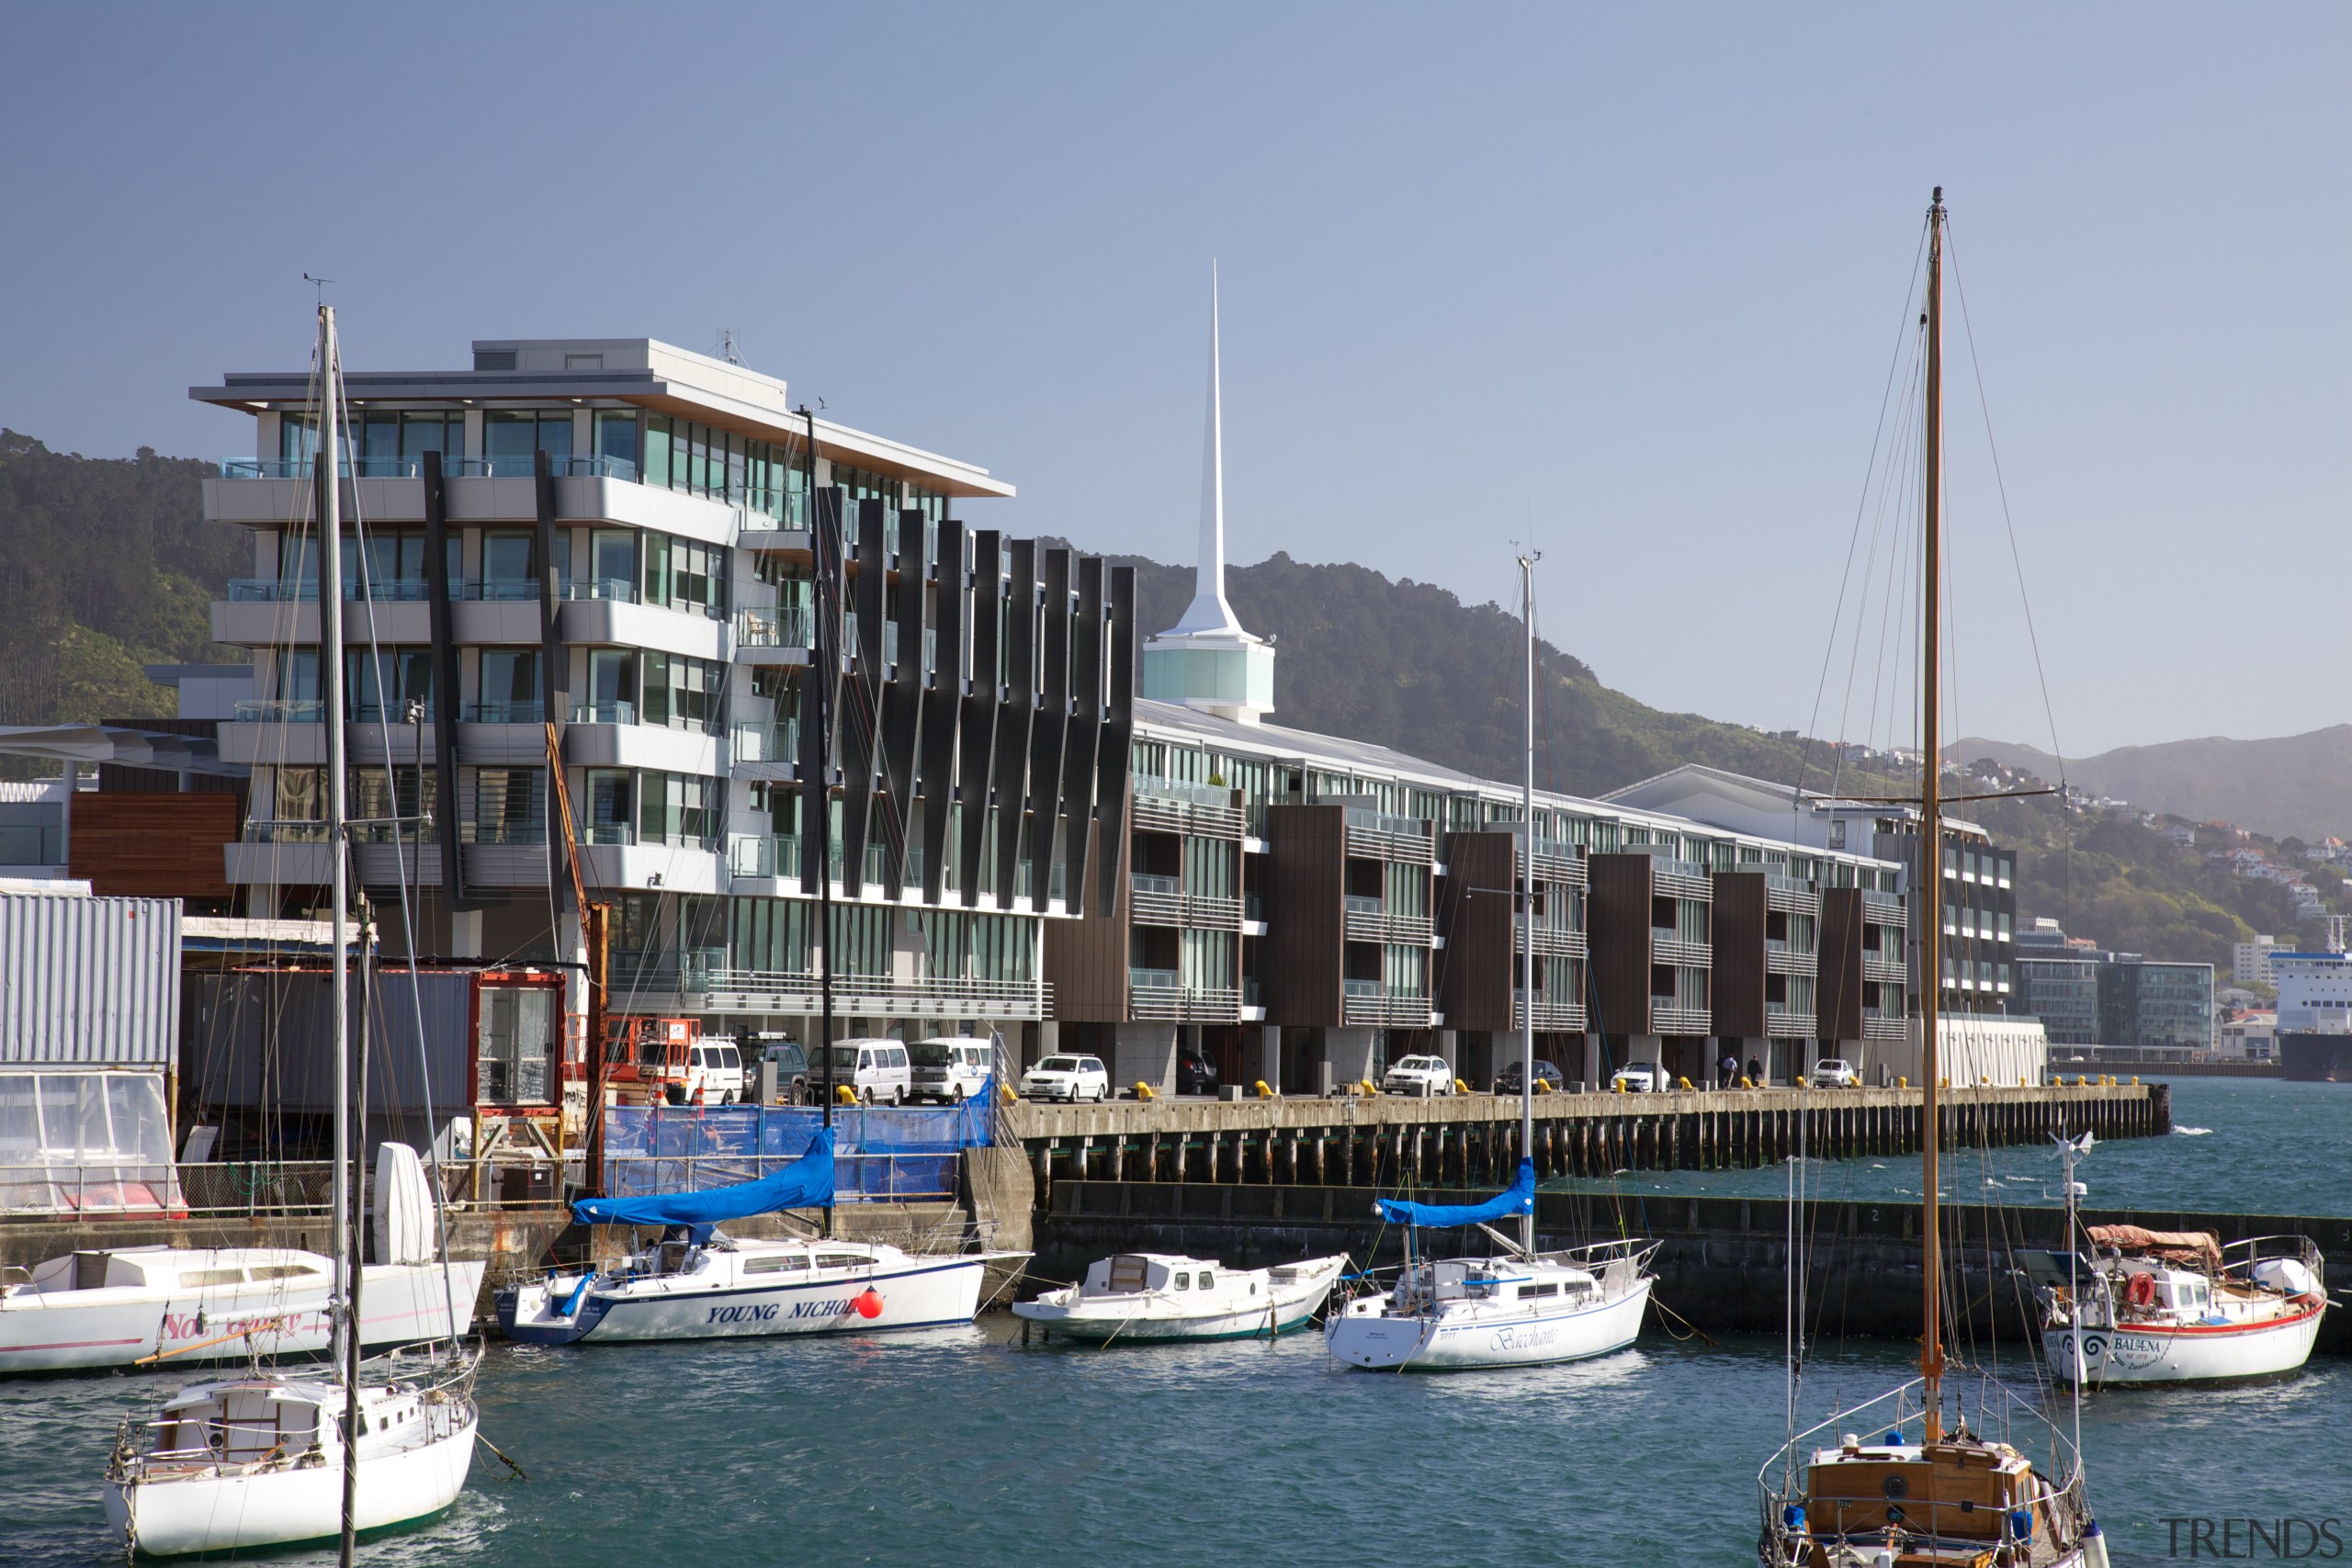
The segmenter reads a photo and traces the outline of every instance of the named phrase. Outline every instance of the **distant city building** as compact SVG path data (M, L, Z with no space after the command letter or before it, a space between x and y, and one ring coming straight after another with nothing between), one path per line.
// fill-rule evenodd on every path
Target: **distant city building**
M2276 985L2269 956L2279 945L2272 935L2259 934L2250 942L2236 942L2233 946L2232 978L2238 984Z
M2211 964L2152 962L2138 954L2106 952L2065 935L2054 921L2042 917L2019 940L2020 1010L2040 1017L2052 1044L2206 1051L2214 1037L2214 970Z
M2270 1060L2275 1058L2278 1016L2275 1010L2252 1010L2222 1023L2220 1027L2217 1043L2217 1054L2225 1058L2253 1060Z

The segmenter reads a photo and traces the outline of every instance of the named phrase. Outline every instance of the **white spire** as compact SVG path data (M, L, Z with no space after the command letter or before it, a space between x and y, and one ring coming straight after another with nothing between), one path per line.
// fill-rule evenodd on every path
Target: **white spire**
M1212 315L1201 520L1194 596L1180 621L1167 635L1222 634L1248 639L1225 594L1224 505L1222 468L1221 395L1216 267L1212 260Z

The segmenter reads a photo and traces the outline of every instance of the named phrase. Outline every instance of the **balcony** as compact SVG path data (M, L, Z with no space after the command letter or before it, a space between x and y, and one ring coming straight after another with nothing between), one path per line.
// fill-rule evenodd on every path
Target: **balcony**
M639 1010L760 1016L813 1016L820 1012L820 983L814 973L735 969L695 958L682 964L673 960L615 965L614 988L628 988ZM839 975L832 976L833 1003L837 1015L972 1020L1037 1020L1046 1015L1052 988L1041 980L1000 980L941 976Z
M1537 838L1532 840L1533 861L1532 881L1556 886L1586 887L1589 882L1582 847L1564 841ZM1522 879L1530 876L1528 852L1530 841L1525 834L1513 831L1518 843L1518 870Z
M1393 991L1379 980L1342 979L1342 1025L1349 1026L1430 1027L1433 1017L1431 998L1426 995Z
M544 705L537 700L479 702L466 705L461 714L461 722L468 724L542 726L545 721Z
M1588 1028L1586 1009L1577 1002L1555 1002L1548 999L1545 993L1539 991L1535 1004L1533 1026L1537 1031L1579 1032ZM1517 1030L1527 1027L1526 1006L1527 992L1515 987L1513 993L1512 1029Z
M1712 967L1713 947L1708 942L1685 940L1672 928L1652 928L1651 963L1692 967Z
M1703 1035L1712 1032L1711 1014L1707 1008L1688 1006L1679 998L1653 996L1651 999L1651 1032L1666 1035Z
M1867 1008L1862 1009L1863 1018L1862 1039L1871 1042L1902 1042L1907 1038L1907 1018L1898 1014L1887 1014L1882 1009Z
M799 737L797 718L775 721L750 721L734 724L730 733L730 758L737 774L752 779L788 780L795 776L799 749Z
M1586 932L1567 927L1550 925L1539 921L1529 931L1525 929L1515 930L1514 953L1526 953L1529 949L1529 935L1532 934L1532 950L1537 956L1581 958L1589 951Z
M1820 896L1811 881L1767 872L1766 876L1767 909L1795 914L1818 914L1820 908Z
M1344 937L1350 941L1429 946L1432 944L1432 929L1430 918L1390 914L1380 897L1349 895L1344 897Z
M1817 1020L1814 1013L1791 1011L1786 1004L1768 1001L1766 1005L1766 1037L1779 1039L1811 1039L1816 1037Z
M1901 958L1890 958L1865 950L1862 961L1862 976L1864 980L1885 983L1900 983L1907 981L1907 967Z
M1242 904L1236 898L1185 894L1179 877L1132 873L1130 879L1130 918L1134 922L1151 925L1230 931L1239 929L1242 918Z
M808 659L812 617L807 608L796 605L747 608L739 611L734 622L736 659L741 663L773 665L806 663Z
M1132 819L1136 829L1236 840L1243 836L1246 824L1245 814L1232 804L1235 791L1220 786L1198 785L1157 778L1136 780Z
M1355 857L1432 865L1436 860L1431 825L1420 819L1378 813L1366 807L1345 807L1345 853Z
M1812 949L1794 949L1784 940L1767 939L1765 944L1766 969L1768 973L1788 976L1814 976L1817 971L1817 955Z
M1651 875L1653 894L1711 902L1713 897L1713 880L1706 869L1696 863L1661 855L1652 856Z
M1238 1022L1242 1004L1240 991L1235 988L1190 987L1183 985L1178 971L1133 967L1129 971L1129 1017L1139 1021Z

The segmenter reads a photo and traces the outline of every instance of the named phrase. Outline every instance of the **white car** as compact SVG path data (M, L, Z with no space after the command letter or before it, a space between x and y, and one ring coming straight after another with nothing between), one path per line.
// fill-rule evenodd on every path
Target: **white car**
M989 1080L994 1057L990 1042L967 1036L933 1038L914 1043L907 1048L911 1063L911 1094L916 1100L931 1100L944 1104L961 1103L982 1092Z
M1100 1059L1091 1055L1058 1055L1046 1057L1023 1074L1019 1092L1023 1098L1045 1100L1059 1100L1074 1104L1085 1101L1103 1102L1111 1097L1110 1075Z
M1430 1055L1407 1055L1390 1066L1382 1080L1381 1088L1385 1093L1395 1095L1439 1096L1453 1094L1455 1076L1451 1066L1442 1058Z
M1610 1081L1613 1092L1654 1092L1663 1088L1663 1077L1654 1066L1647 1064L1632 1064L1617 1071Z
M1845 1060L1834 1058L1826 1058L1817 1062L1812 1069L1809 1081L1813 1087L1860 1087L1860 1079L1859 1073Z
M834 1042L831 1047L831 1077L837 1092L841 1087L849 1087L861 1103L899 1105L910 1099L912 1088L908 1049L901 1041L885 1038L854 1038Z

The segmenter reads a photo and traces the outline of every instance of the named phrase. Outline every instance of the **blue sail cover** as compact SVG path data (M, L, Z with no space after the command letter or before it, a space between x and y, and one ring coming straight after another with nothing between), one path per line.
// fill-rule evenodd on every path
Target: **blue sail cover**
M1400 1200L1374 1199L1376 1211L1388 1222L1426 1228L1448 1228L1460 1227L1532 1212L1536 1179L1531 1159L1521 1159L1513 1187L1494 1198L1476 1205L1432 1205Z
M584 1224L684 1226L696 1243L705 1242L718 1223L787 1209L831 1206L835 1184L832 1136L829 1130L819 1129L802 1156L770 1176L733 1185L699 1190L623 1198L577 1199L572 1205L576 1220Z

